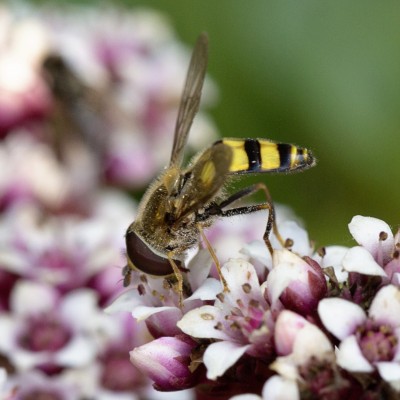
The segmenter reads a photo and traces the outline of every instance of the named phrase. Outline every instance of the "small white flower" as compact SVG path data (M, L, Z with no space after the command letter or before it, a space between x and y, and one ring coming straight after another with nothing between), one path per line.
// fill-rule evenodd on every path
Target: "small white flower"
M349 224L349 229L351 234L358 243L370 252L374 259L382 266L391 258L391 252L393 251L394 241L393 235L388 224L381 220L371 217L355 216Z
M215 379L220 376L230 367L245 353L258 357L268 354L272 351L271 335L272 335L273 322L269 307L265 299L254 267L245 260L231 260L223 266L222 271L230 291L219 295L213 306L207 305L192 310L185 314L178 323L178 327L185 333L196 338L202 338L219 339L220 341L210 344L205 351L203 360L207 369L207 375L209 379Z
M341 341L337 353L337 363L343 368L351 372L359 372L370 373L375 369L382 375L380 376L396 389L400 383L400 290L391 284L380 289L374 298L369 309L368 315L357 305L344 299L334 298L325 299L320 302L318 310L321 319L326 328Z
M80 397L80 393L75 385L67 380L61 375L49 376L41 372L42 371L32 369L32 370L16 374L10 377L10 381L15 387L16 397L11 396L3 399L6 400L21 399L28 398L33 395L37 398L44 398L64 400L74 400Z
M94 293L89 290L81 290L72 292L61 298L53 288L41 284L28 281L19 281L14 288L11 300L10 313L0 315L0 349L20 371L25 371L35 367L42 367L46 369L52 366L76 367L85 365L93 361L97 350L96 339L100 331L103 335L112 328L107 318L98 307Z
M83 220L69 216L57 217L48 217L43 223L42 214L38 208L33 206L19 205L10 210L0 222L0 261L5 269L31 279L50 284L63 290L70 290L87 284L88 280L103 270L117 266L121 259L120 251L113 236L113 232L106 218L95 217Z
M323 361L332 361L333 357L333 346L323 332L313 325L309 323L305 323L303 326L299 326L296 334L293 339L293 346L292 351L289 355L278 357L271 366L272 369L276 371L281 375L289 379L300 379L298 368L302 365L306 364L313 359ZM283 312L279 315L285 314L287 312ZM280 317L278 317L277 324L278 322Z
M334 348L324 333L318 328L299 315L284 309L279 315L276 322L275 336L276 347L279 353L284 355L278 356L269 367L280 375L271 377L264 386L263 393L263 399L300 399L300 386L304 392L317 397L328 390L335 390L334 372ZM315 383L308 380L307 375L313 376ZM285 395L289 397L281 397Z

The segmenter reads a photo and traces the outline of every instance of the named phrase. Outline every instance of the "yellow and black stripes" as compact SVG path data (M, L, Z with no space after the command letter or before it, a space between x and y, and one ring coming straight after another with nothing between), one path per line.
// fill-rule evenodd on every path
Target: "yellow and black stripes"
M232 159L229 168L229 173L244 174L251 173L274 172L279 173L305 169L314 165L316 161L309 150L289 144L275 143L265 139L247 139L225 138L214 143L222 143L230 148L232 152Z
M244 141L244 150L247 155L248 161L248 170L251 171L255 171L253 172L259 171L262 167L262 163L260 146L260 142L256 140L252 140L248 139Z

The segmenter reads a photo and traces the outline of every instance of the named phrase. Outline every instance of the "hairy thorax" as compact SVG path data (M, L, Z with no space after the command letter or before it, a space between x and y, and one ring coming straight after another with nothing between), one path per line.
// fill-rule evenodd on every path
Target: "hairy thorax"
M167 171L153 183L145 194L141 202L138 214L139 217L133 222L134 229L152 248L161 253L166 253L171 251L177 255L183 255L185 251L194 246L198 241L199 233L196 222L196 212L191 212L183 216L180 213L182 203L185 200L176 189L173 194L171 187L167 188L171 180L171 171ZM179 186L179 175L175 180Z

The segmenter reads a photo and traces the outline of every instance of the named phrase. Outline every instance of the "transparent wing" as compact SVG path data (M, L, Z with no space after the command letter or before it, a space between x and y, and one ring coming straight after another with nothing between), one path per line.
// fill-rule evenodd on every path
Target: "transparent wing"
M185 84L179 108L170 162L170 166L181 164L183 157L183 152L194 117L198 111L205 74L207 66L208 56L208 36L203 32L198 38L194 49L192 55L186 78Z

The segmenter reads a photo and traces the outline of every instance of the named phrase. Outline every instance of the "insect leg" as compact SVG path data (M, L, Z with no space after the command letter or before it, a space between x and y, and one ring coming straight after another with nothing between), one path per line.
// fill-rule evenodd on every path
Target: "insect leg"
M267 210L269 211L267 223L265 231L263 237L263 239L271 255L273 254L273 248L269 238L269 235L275 224L273 209L272 205L269 202L254 205L244 206L227 210L221 210L219 216L223 217L227 217L256 212L256 211Z
M219 276L222 284L224 288L224 292L228 292L230 291L226 281L222 273L221 269L221 265L217 257L215 252L205 234L201 225L202 224L197 224L198 229L205 243L207 248L211 255L213 259Z
M183 277L181 272L178 266L173 259L173 252L169 252L167 255L169 261L172 268L174 272L175 277L177 281L179 297L179 307L183 309Z
M265 241L265 237L269 238L269 234L272 229L276 237L283 247L285 247L285 242L280 234L276 224L276 217L275 210L272 199L268 187L263 183L258 183L251 186L253 190L248 194L251 194L259 190L263 190L265 194L267 200L269 212L268 220L266 230L264 236Z
M241 190L233 194L223 201L218 205L211 205L210 208L205 210L205 214L223 216L231 216L250 213L266 209L269 210L267 223L263 238L271 254L273 253L272 245L269 239L269 235L272 230L282 246L285 246L285 242L279 232L276 224L275 215L275 209L273 205L271 196L266 185L262 183L257 183ZM260 190L263 190L268 202L259 204L224 210L222 209L235 202Z

